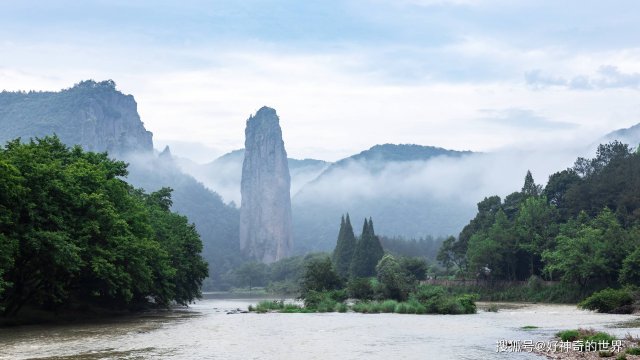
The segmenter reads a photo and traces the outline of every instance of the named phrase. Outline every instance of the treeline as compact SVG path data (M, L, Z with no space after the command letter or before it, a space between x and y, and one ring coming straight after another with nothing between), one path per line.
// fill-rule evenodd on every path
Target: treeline
M546 187L536 185L530 172L526 176L522 189L509 195L503 200L497 196L488 197L479 203L477 216L463 229L458 238L449 238L443 243L437 258L447 269L455 270L460 277L494 280L526 280L533 276L549 280L560 280L568 284L577 284L583 292L614 285L640 284L640 152L632 150L628 145L615 141L598 147L596 157L592 159L579 158L573 167L551 175Z
M414 239L407 239L400 237L395 237L379 236L382 247L385 251L396 256L415 257L419 257L429 262L435 262L439 250L446 239L441 237L436 237L428 236L424 238Z
M173 302L187 304L200 296L200 286L207 273L207 265L200 256L202 244L194 227L183 217L171 212L171 189L165 188L150 194L134 188L120 178L127 176L127 164L109 159L106 153L85 152L79 147L68 148L56 137L47 137L24 143L14 140L0 150L0 311L6 317L14 316L25 308L52 311L103 308L119 310L145 307L152 304L166 306Z

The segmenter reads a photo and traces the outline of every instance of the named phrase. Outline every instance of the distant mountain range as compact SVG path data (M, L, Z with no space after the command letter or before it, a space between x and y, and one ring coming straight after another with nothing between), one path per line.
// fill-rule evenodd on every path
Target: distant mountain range
M522 164L521 154L484 154L411 144L382 144L332 163L313 159L288 159L292 181L291 189L294 229L294 251L298 253L331 250L335 244L341 214L349 212L357 233L360 221L365 217L373 217L376 233L390 236L419 237L457 234L476 213L475 204L485 196L496 193L505 177L512 176L505 183L509 189L525 175L528 164ZM174 188L174 209L190 218L195 224L203 239L205 257L214 265L211 275L219 284L225 271L241 261L238 242L240 184L244 154L242 149L230 152L209 163L201 165L187 159L174 157L168 148L159 155L153 151L152 133L146 130L138 114L134 98L117 91L113 82L84 81L71 88L57 92L0 92L0 141L56 134L68 145L79 144L88 150L106 151L130 163L129 181L151 192L164 185ZM602 141L618 139L636 146L640 141L640 124L605 135Z
M332 163L313 159L289 159L289 167L292 179L291 191L294 227L294 248L297 253L329 250L334 246L340 214L351 212L353 219L368 217L374 217L378 233L411 237L424 237L428 235L441 235L456 234L473 215L474 208L458 204L449 200L443 201L436 196L424 192L406 193L395 191L394 177L411 178L412 169L434 159L456 159L474 154L469 151L456 151L435 147L410 144L382 144ZM240 197L240 184L244 151L240 149L230 152L207 164L201 165L184 159L179 161L181 168L191 174L208 187L217 191L227 200L238 204Z

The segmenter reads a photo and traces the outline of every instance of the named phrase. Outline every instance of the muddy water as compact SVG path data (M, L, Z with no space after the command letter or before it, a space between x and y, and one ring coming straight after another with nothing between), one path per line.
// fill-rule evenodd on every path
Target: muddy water
M126 318L117 318L90 324L27 326L0 330L0 359L263 359L508 359L535 359L540 357L525 353L496 353L496 341L501 340L546 340L559 330L581 327L600 329L622 336L628 333L640 335L639 328L611 328L613 324L638 319L630 315L606 315L577 310L575 306L553 305L527 305L504 308L497 313L481 311L474 315L419 315L335 313L325 314L226 314L231 309L245 309L257 300L208 298L198 302L186 310L152 313ZM527 325L539 327L533 330L522 330Z

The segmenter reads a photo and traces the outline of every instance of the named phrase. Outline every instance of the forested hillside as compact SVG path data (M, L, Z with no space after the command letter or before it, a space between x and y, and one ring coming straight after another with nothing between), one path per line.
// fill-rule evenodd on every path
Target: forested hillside
M592 159L578 158L573 167L551 175L545 188L535 184L531 172L527 174L522 189L509 195L504 199L494 196L486 198L478 204L478 213L463 230L457 239L451 238L442 245L438 258L447 268L457 268L462 277L510 280L525 280L535 276L550 280L560 280L569 284L577 284L584 290L601 288L606 286L631 284L640 285L640 152L622 143L615 141L598 147L597 155Z

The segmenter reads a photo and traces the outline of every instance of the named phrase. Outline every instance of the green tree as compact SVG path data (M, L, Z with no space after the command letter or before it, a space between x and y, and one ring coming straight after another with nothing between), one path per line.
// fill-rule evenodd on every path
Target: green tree
M350 268L351 277L367 277L376 276L375 267L384 254L384 251L378 238L375 234L372 220L365 219L362 234L359 241L357 242Z
M10 142L0 151L0 166L3 170L0 178L0 222L1 258L5 258L0 267L1 286L5 289L0 294L0 307L4 308L4 316L15 315L26 305L47 310L53 310L91 305L122 309L149 305L150 301L158 305L167 305L171 302L187 303L200 295L199 289L207 268L199 253L202 246L199 236L185 218L170 212L170 189L164 189L157 194L147 195L133 188L122 179L127 175L126 163L111 160L106 153L97 154L83 151L80 147L68 148L54 136L23 143L17 140Z
M629 285L640 286L640 248L637 248L632 252L624 259L620 273L619 282L624 285Z
M620 258L625 249L615 248L617 241L611 238L618 233L618 226L610 210L605 209L598 217L588 222L579 219L562 227L560 234L556 239L556 248L544 251L542 256L545 263L545 272L553 277L559 276L562 281L569 283L577 283L584 289L598 284L607 283L609 279L618 275L621 262ZM580 216L584 220L586 213Z
M438 252L436 259L439 262L445 267L448 273L453 266L460 268L462 268L462 264L466 263L466 248L463 253L462 249L460 249L461 245L454 236L449 236L442 244Z
M408 276L415 280L425 280L427 273L428 269L428 265L426 261L422 258L410 257L401 257L399 262L402 269Z
M376 267L376 275L379 282L383 286L385 297L401 301L406 299L410 289L410 282L407 276L408 275L402 268L399 262L390 254L386 254L381 258Z
M346 219L342 216L339 234L336 246L334 250L332 259L335 267L338 274L344 278L349 277L349 270L355 249L356 245L356 240L350 220L349 214L347 214Z
M525 181L523 187L521 191L525 196L536 196L540 195L542 189L541 186L536 184L530 171L528 170L526 175L525 177Z
M479 232L473 235L469 242L467 253L467 257L469 262L469 271L476 276L485 276L490 275L494 278L507 278L513 280L515 277L515 241L512 231L512 227L503 211L499 210L495 217L494 224L486 231ZM491 271L488 275L487 271Z
M528 260L528 272L519 278L526 279L533 275L540 275L542 267L541 257L543 249L548 249L553 246L553 242L558 230L556 225L557 219L557 210L551 205L549 205L545 197L532 196L525 199L521 206L515 221L515 230L518 240L517 247Z
M328 257L316 258L312 259L305 265L305 269L301 285L301 297L304 298L312 292L322 292L340 289L342 285L342 281L339 276L335 271L331 259Z

